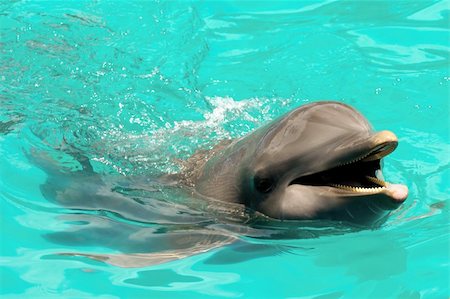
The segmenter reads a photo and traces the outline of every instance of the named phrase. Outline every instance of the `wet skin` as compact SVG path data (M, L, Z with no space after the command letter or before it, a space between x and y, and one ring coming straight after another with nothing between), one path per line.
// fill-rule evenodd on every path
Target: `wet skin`
M186 176L198 195L212 199L243 204L252 209L273 218L287 220L326 219L345 221L361 224L371 224L381 219L391 210L395 209L405 201L408 193L407 186L385 182L381 170L381 159L395 150L398 143L397 137L390 131L374 132L366 118L352 107L338 102L324 101L301 106L269 124L256 130L243 138L232 141L227 145L214 148L207 154L208 160L200 163L196 156L187 161L185 169L191 169ZM189 164L195 163L196 168L194 172Z
M240 240L241 235L258 238L293 238L314 237L317 232L326 233L320 227L328 228L327 233L341 233L330 228L349 223L371 225L381 223L390 211L398 207L407 197L407 187L385 182L381 173L381 159L393 151L397 145L397 137L390 131L373 132L367 120L353 108L337 102L320 102L300 107L238 140L222 142L211 150L198 152L184 163L184 172L171 177L170 188L182 191L193 191L195 197L189 197L189 206L159 200L160 188L166 183L164 179L127 177L118 180L95 172L88 158L82 152L67 144L59 150L75 158L82 170L66 169L46 152L32 151L29 157L32 162L47 173L48 179L40 188L47 199L74 211L61 218L74 224L70 229L45 235L53 242L69 245L102 245L124 253L105 254L74 252L57 253L58 258L85 257L122 267L139 267L158 264L201 253L228 244L253 252L260 249L269 254L275 249L248 244ZM199 202L208 203L204 209L192 208ZM312 221L278 221L283 220L316 220Z

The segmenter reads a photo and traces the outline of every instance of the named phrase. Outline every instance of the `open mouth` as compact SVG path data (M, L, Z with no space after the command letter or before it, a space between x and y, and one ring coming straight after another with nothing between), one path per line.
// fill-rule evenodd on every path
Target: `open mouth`
M381 173L380 160L376 160L374 161L359 161L337 167L324 171L295 179L291 184L296 184L316 186L328 186L352 192L379 192L386 188L386 184Z
M384 181L381 169L381 159L393 152L396 148L398 144L398 139L391 131L381 131L371 136L366 140L359 143L350 144L346 150L342 151L340 157L335 158L328 163L332 165L327 169L314 173L298 177L289 184L296 185L326 187L337 197L346 198L370 198L374 200L385 209L394 209L406 200L408 194L408 190L407 186L400 184L394 184Z
M384 190L392 189L391 184L396 190L398 185L395 185L385 182L381 170L381 159L395 150L398 142L385 142L375 147L371 150L355 159L324 171L296 178L291 184L295 184L315 186L328 186L352 193L380 193ZM397 196L404 197L404 193Z

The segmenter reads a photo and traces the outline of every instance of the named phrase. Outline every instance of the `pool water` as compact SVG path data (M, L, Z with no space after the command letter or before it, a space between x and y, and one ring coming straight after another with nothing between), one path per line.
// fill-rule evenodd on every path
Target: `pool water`
M3 298L321 298L448 298L450 294L449 241L450 157L449 108L450 6L448 1L343 1L326 0L313 2L209 1L0 1L0 178L1 222L0 293ZM384 161L384 176L390 181L408 185L410 197L382 226L365 229L345 228L336 223L257 223L244 212L231 214L226 209L205 207L205 203L174 187L165 186L152 178L179 170L177 160L187 158L198 149L211 147L220 140L239 137L298 106L326 98L350 104L362 112L378 130L391 129L399 138L399 148ZM171 249L171 244L211 237L205 230L233 236L240 241L175 261L149 266L125 267L74 254L142 254ZM88 159L92 165L91 176L83 168ZM130 208L123 208L121 201L130 203Z

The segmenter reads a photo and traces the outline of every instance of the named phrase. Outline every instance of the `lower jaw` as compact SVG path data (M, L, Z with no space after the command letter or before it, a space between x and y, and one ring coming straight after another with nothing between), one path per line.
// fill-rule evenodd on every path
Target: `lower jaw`
M329 184L333 187L344 191L345 192L350 192L354 195L359 196L376 196L388 202L389 202L389 206L396 207L405 201L408 195L408 189L405 185L388 183L375 177L366 176L366 181L372 185L360 186L354 186L347 184Z
M399 200L393 197L390 193L387 187L381 187L377 188L361 188L357 191L354 191L354 188L348 190L341 188L336 188L337 193L340 193L339 197L347 198L349 200L350 204L355 203L362 202L372 207L377 210L384 211L395 210L402 204L404 200Z
M338 184L340 183L332 184L334 183L328 184L331 186L340 189L353 192L360 193L378 193L384 190L386 190L387 183L377 178L369 176L364 176L367 181L365 186L362 182L360 186L355 186L354 184L348 183L344 183ZM368 185L371 184L370 186Z

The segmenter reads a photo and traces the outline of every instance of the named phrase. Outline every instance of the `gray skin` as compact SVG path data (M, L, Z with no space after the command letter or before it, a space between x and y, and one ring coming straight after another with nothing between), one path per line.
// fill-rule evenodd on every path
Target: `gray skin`
M353 222L360 224L371 224L383 218L387 212L396 208L407 198L407 187L382 181L380 159L393 151L397 146L397 137L390 131L374 132L366 118L350 106L337 102L325 101L310 104L297 108L278 119L240 139L221 144L209 152L201 152L186 161L184 182L194 188L196 193L200 196L216 200L239 203L270 217L286 220L327 219Z

